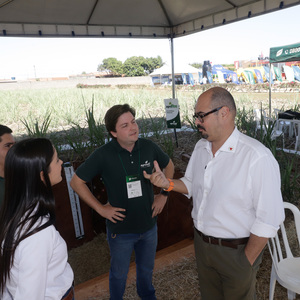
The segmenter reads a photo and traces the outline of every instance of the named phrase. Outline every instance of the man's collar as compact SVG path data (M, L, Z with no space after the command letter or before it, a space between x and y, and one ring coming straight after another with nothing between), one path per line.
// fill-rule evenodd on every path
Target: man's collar
M229 152L233 153L235 152L238 141L239 136L239 132L236 127L235 127L233 131L226 141L225 142L216 153L216 154L219 152ZM210 152L212 147L211 142L210 142L206 140L205 148Z
M117 139L113 138L112 137L111 143L113 147L117 150L117 152L127 151L127 152L129 151L122 147L121 146L118 142ZM134 147L132 151L133 152L137 151L140 147L139 138L135 143Z
M231 134L225 142L221 147L219 150L220 151L226 152L230 152L234 153L236 150L237 145L239 137L239 132L236 127L235 128Z

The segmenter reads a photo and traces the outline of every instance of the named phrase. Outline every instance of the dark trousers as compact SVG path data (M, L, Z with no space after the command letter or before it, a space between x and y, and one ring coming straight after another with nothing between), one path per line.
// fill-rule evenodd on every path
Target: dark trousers
M250 263L244 253L245 245L239 245L237 249L235 249L223 246L210 244L203 241L201 237L194 231L194 242L197 266L201 295L201 300L252 300L256 299L256 292L255 288L256 280L256 275L262 260L263 250L251 267Z

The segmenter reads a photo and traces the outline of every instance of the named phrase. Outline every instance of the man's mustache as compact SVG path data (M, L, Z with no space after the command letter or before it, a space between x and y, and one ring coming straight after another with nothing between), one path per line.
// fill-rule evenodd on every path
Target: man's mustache
M205 130L205 128L199 124L198 123L197 128L200 129Z

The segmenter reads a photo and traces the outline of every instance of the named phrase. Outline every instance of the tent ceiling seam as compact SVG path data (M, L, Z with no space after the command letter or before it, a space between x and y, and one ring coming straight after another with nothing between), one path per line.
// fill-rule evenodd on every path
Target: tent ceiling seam
M3 3L0 3L0 8L4 7L5 6L15 0L6 0L8 1L4 1Z
M228 0L225 1L232 6L234 8L238 7L230 1Z
M86 25L89 25L91 19L93 15L97 5L98 5L99 0L96 0L91 12L88 19L86 23Z
M161 0L157 0L157 1L159 4L161 8L162 9L165 16L167 20L170 27L173 27L173 25L166 10L164 5L163 4Z

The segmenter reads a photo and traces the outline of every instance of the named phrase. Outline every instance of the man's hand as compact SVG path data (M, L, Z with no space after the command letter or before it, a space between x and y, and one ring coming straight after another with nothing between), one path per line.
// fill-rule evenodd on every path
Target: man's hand
M249 240L245 248L245 254L250 264L253 265L255 261L268 242L268 238L262 237L257 236L251 233L249 239Z
M126 210L122 208L112 207L109 202L105 205L101 204L95 197L87 186L85 181L78 177L75 172L72 178L70 184L73 189L79 196L82 200L99 214L103 217L109 220L114 223L117 223L117 221L123 221L123 220L126 216L120 212L125 212Z
M117 221L123 221L126 216L120 212L125 212L126 210L122 208L118 208L111 206L108 202L106 205L102 206L100 213L101 216L109 220L114 223L117 223Z
M153 213L152 214L152 218L156 216L161 213L167 201L167 196L165 196L161 194L158 194L154 196L154 201L152 205L152 209Z
M143 171L143 174L145 178L150 180L152 184L158 187L165 188L163 189L168 189L170 184L170 183L161 170L157 162L158 161L154 161L154 166L155 170L156 171L151 174L147 174L146 171Z

